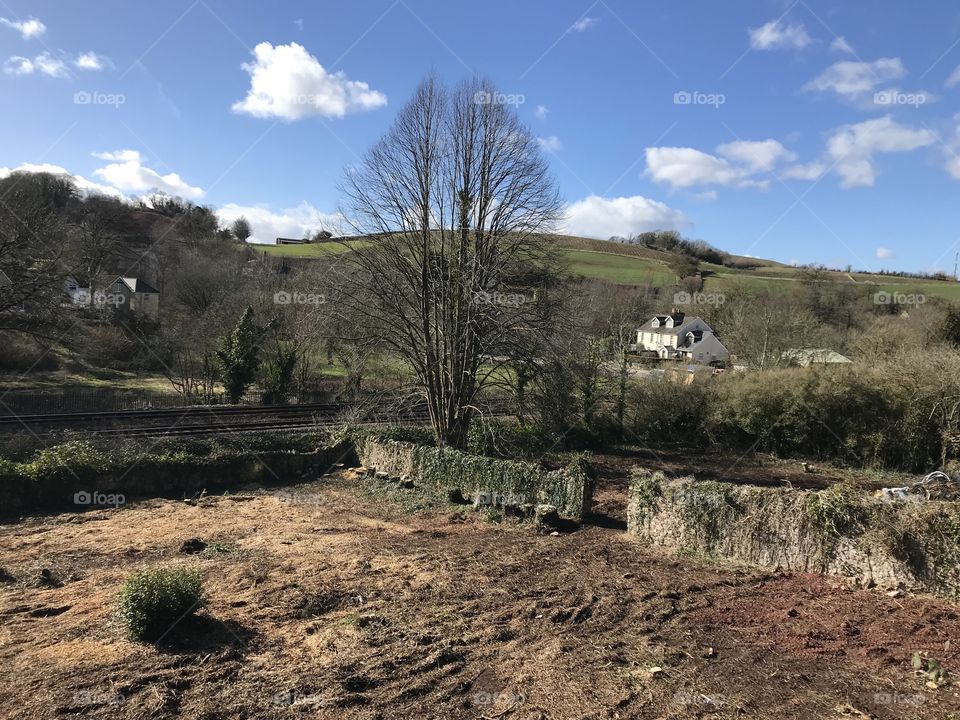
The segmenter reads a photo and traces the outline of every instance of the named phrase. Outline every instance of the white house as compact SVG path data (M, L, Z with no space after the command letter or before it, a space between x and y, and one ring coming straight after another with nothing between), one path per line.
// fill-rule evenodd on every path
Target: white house
M64 288L68 301L66 305L86 307L91 306L92 296L91 290L88 283L83 283L74 276L67 276Z
M141 279L134 277L117 277L105 291L93 291L89 284L80 281L74 276L68 276L64 287L67 300L62 304L67 307L88 307L101 306L111 308L121 312L143 314L155 320L158 314L160 292Z
M677 359L704 365L728 361L729 353L710 327L702 318L686 316L682 313L673 313L666 315L656 315L637 330L636 348L640 351L656 352L659 357L665 359Z

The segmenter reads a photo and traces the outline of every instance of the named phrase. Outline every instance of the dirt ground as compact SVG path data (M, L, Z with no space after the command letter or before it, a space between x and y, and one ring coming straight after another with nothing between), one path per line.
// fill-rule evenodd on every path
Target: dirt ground
M145 500L114 509L31 517L0 526L0 718L509 718L960 718L960 689L952 684L930 689L911 667L913 651L927 653L960 675L960 607L942 600L850 589L840 580L811 575L778 575L665 556L637 545L623 534L624 482L616 480L618 460L602 461L596 517L576 531L554 536L513 520L494 522L481 513L429 501L414 490L372 489L344 476L291 487L204 498L195 505L175 500ZM110 615L121 582L139 567L170 562L197 567L204 577L207 606L196 618L179 623L158 647L127 641ZM205 552L185 555L180 546L195 537L207 543Z

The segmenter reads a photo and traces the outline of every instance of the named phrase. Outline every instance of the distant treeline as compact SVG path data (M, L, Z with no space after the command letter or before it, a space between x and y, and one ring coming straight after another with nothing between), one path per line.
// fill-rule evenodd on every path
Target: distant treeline
M702 240L692 240L685 238L676 231L672 230L658 230L629 235L628 237L616 236L610 237L611 241L625 244L638 245L661 251L677 253L689 256L703 262L730 267L744 269L759 267L761 263L735 256L714 247Z
M886 270L882 269L877 271L867 270L855 270L849 265L844 268L833 268L820 264L803 264L794 266L803 270L821 271L826 271L842 273L864 273L874 275L905 278L951 282L957 282L956 278L942 271L937 271L932 273L922 272L914 272L898 270Z

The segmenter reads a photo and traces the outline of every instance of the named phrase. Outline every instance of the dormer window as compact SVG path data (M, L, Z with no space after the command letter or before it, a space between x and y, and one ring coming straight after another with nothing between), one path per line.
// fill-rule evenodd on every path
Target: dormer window
M660 322L658 318L654 318L652 321L652 327L657 328L661 327L660 326Z

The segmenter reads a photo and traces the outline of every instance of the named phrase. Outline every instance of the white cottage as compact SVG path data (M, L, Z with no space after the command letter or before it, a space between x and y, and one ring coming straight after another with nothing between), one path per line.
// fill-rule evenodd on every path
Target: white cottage
M707 323L701 317L689 317L681 313L655 316L637 330L636 350L654 352L663 359L677 359L704 365L728 361L730 354Z

